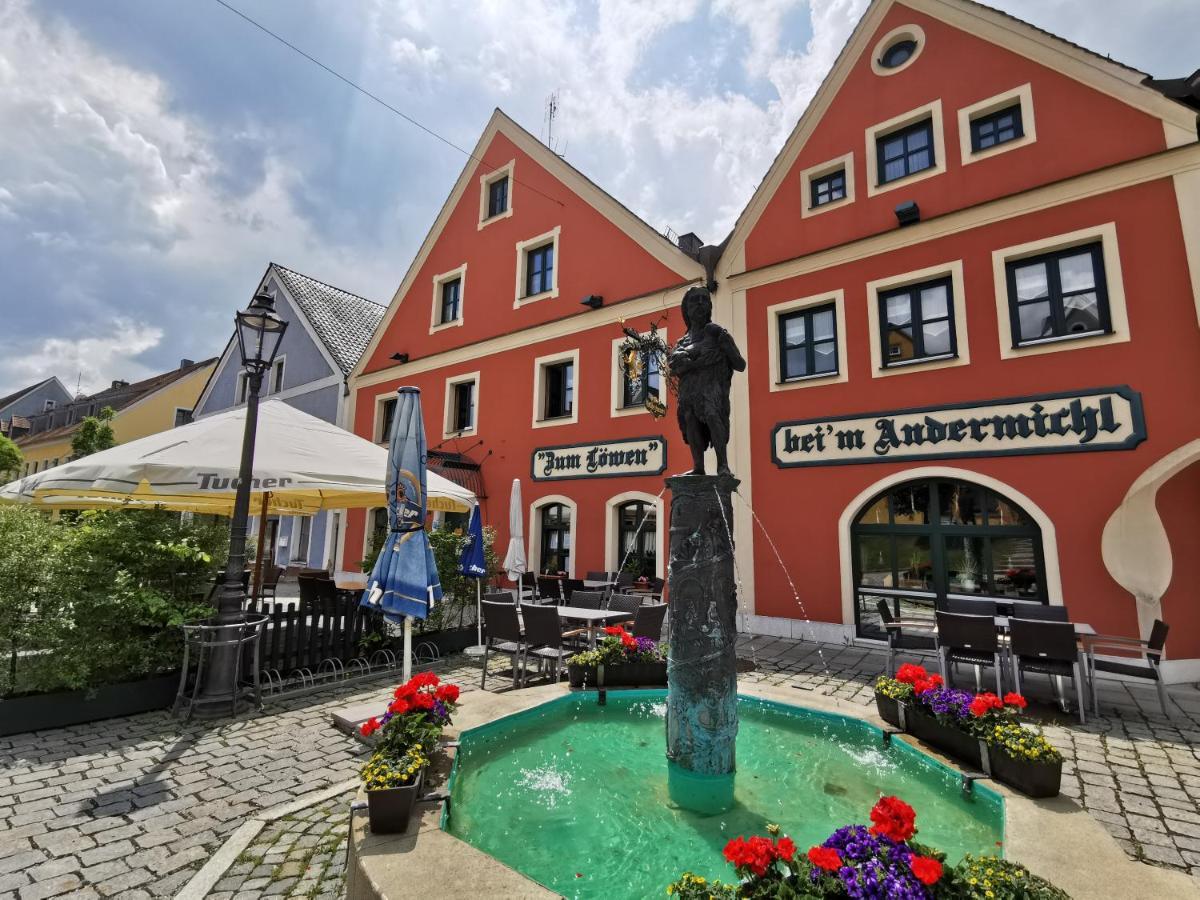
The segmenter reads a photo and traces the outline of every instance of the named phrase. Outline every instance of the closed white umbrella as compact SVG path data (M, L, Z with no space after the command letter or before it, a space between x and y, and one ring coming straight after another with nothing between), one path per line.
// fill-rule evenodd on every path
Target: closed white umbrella
M53 508L161 507L227 515L232 512L240 463L245 407L229 410L183 426L123 444L21 479L0 488L0 500ZM386 506L387 449L307 414L278 399L269 399L260 406L250 508L259 511L264 493L268 493L267 514L310 515L322 510ZM430 471L427 475L427 509L468 513L476 501L472 492Z
M510 539L503 565L509 578L514 581L519 581L521 575L525 573L528 567L523 534L523 508L520 481L514 477L510 499L509 522Z

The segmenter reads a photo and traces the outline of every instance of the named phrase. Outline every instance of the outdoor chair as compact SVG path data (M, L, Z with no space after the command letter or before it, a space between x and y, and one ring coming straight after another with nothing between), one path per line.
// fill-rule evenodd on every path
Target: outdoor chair
M888 640L887 673L889 677L894 676L896 669L896 657L898 650L934 652L938 649L934 635L927 630L932 626L928 623L904 622L894 617L886 600L880 599L877 604L879 615ZM923 630L927 633L921 634L905 633L905 628Z
M981 672L983 666L993 666L995 670L996 691L997 695L1003 694L1003 682L1002 649L993 616L971 615L937 611L936 616L938 653L941 675L947 687L951 686L953 669L959 663L969 664L974 668L976 692L982 691Z
M276 593L279 582L283 576L285 571L283 567L276 566L272 566L264 573L260 590L260 598L265 599L269 593L271 599L276 599Z
M1065 622L1069 621L1068 609L1064 606L1022 604L1019 609L1014 609L1014 615L1027 620Z
M997 615L997 603L992 600L968 598L947 598L940 608L945 612L993 617Z
M604 592L600 590L591 591L587 590L577 590L571 596L569 605L582 608L599 610L603 608Z
M536 602L537 596L537 577L535 573L531 572L521 573L516 583L517 602Z
M648 638L658 642L661 638L662 630L667 610L667 605L662 603L641 606L635 611L632 635L636 638Z
M617 574L616 583L616 587L626 587L635 583L637 577L634 573L628 572L621 572Z
M527 648L516 606L509 600L508 602L482 602L482 607L485 633L481 689L485 689L488 666L488 656L490 652L502 653L513 657L513 687L517 688L519 673L523 667L523 659Z
M573 595L577 592L589 590L585 585L583 579L579 579L569 578L562 582L562 594L565 603L570 604L572 600Z
M525 629L525 640L526 644L525 663L522 668L522 684L526 683L528 675L524 668L531 656L537 658L540 667L549 662L553 663L552 677L555 684L559 680L562 663L566 657L573 655L577 651L564 647L563 636L558 610L547 605L522 604L521 611Z
M629 613L631 617L643 604L645 598L640 595L620 593L614 593L609 597L608 609L623 612Z
M540 576L537 579L537 603L557 605L561 604L563 599L562 586L562 579L552 577Z
M612 580L611 573L604 571L588 571L586 574L585 580L592 581L600 581L607 582Z
M1124 677L1152 680L1155 684L1164 716L1169 716L1168 694L1160 669L1161 661L1169 626L1157 618L1153 624L1149 640L1143 641L1117 636L1100 635L1084 638L1087 651L1088 671L1092 689L1093 712L1098 716L1098 692L1096 682L1096 672L1104 672ZM1137 653L1140 658L1096 659L1095 652L1097 648L1121 651L1126 654Z
M1061 683L1062 676L1070 676L1074 682L1080 722L1086 724L1083 677L1088 669L1084 654L1079 648L1074 625L1069 623L1010 618L1009 623L1013 681L1015 692L1021 693L1021 675L1027 671L1049 675L1055 695L1065 712L1067 706Z
M514 605L516 604L514 593L507 591L496 591L494 592L487 592L482 594L481 601L485 603L489 602L496 603Z

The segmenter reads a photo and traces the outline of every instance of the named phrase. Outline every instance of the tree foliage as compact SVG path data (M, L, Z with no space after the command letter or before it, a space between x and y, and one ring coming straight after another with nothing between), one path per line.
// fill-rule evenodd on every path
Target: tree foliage
M476 579L459 574L459 562L466 536L461 529L434 529L428 533L444 595L442 603L436 606L425 624L426 630L463 627L467 610L471 610L470 622L474 623L474 607L476 599ZM483 528L485 562L489 580L498 574L500 563L494 551L495 529L488 526Z
M72 456L77 459L116 446L115 436L111 423L115 416L114 410L106 405L96 416L85 417L71 439Z
M15 477L24 461L23 455L15 443L7 436L0 433L0 481L8 480L11 472L11 477Z

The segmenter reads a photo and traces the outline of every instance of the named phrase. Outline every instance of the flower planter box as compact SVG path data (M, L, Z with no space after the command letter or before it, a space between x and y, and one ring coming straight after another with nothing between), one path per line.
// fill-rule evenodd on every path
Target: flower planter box
M1062 761L1048 762L1036 762L1014 758L989 746L989 774L997 780L1033 798L1048 798L1057 796L1060 791L1062 768Z
M367 791L369 826L373 834L390 834L401 833L407 830L417 797L423 784L424 768L418 772L413 783L405 786L380 790Z
M180 677L177 672L139 680L100 686L90 693L84 690L25 695L0 700L0 736L80 724L110 718L169 708L173 703Z
M900 718L900 701L886 696L876 691L875 698L877 710L880 717L886 722L898 728L903 728Z
M982 755L978 738L956 728L943 724L933 715L917 704L908 704L906 712L907 731L920 740L947 753L961 762L978 769L982 768Z
M598 686L610 687L619 686L665 686L667 682L666 661L659 662L640 662L603 666L603 684L600 683L600 674L594 666L567 665L570 686L574 688L594 688Z

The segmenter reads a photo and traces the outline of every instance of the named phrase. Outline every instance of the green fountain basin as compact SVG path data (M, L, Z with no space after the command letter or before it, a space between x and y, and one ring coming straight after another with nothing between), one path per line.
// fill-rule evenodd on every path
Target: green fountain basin
M668 767L664 751L665 690L609 692L606 706L599 706L595 692L576 693L463 732L450 782L451 804L442 824L446 831L564 896L579 898L640 898L664 895L665 886L685 870L731 881L732 869L723 861L722 848L731 837L765 833L766 823L777 823L803 849L822 841L841 824L868 823L867 814L881 794L897 795L916 808L920 841L945 851L953 862L967 853L999 853L1003 845L1004 809L1001 795L981 784L964 794L959 773L899 740L885 745L881 730L860 720L751 697L739 697L738 763L733 808L716 815L701 815L671 802L668 792Z

